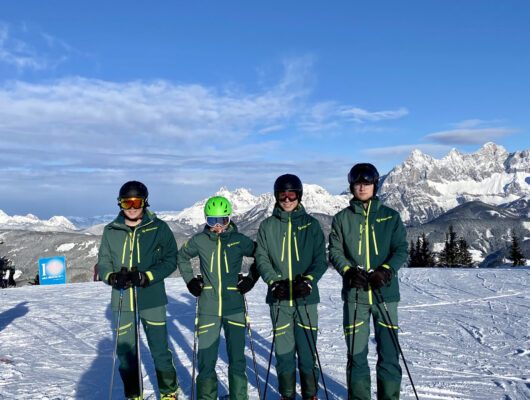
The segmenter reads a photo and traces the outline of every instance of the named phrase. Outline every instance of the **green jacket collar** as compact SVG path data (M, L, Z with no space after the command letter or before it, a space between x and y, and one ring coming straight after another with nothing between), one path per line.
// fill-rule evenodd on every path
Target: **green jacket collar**
M364 215L364 214L365 208L364 210L363 202L354 198L353 197L350 201L350 207L354 213ZM376 197L374 197L370 200L371 204L369 207L370 211L370 213L374 213L378 210L380 205L380 200Z
M211 231L209 226L207 225L204 226L203 231L211 240L216 241L217 241L218 237L220 237L222 241L228 238L233 234L231 233L237 233L238 231L237 226L232 222L231 221L227 229L219 235L214 232Z
M111 224L112 227L120 229L131 230L131 227L127 226L125 223L125 217L122 210L120 212L116 218ZM137 227L145 225L156 220L156 214L146 209L142 218L141 222Z
M306 213L305 209L302 204L299 204L297 208L291 212L287 212L282 209L278 204L276 204L273 210L273 216L279 219L283 222L287 222L290 216L291 221L298 219L306 215Z

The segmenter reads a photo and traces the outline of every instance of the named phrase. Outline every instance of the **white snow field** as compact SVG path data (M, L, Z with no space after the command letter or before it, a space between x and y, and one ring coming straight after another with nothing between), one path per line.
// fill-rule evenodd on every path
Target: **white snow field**
M401 269L400 274L402 301L400 305L401 344L420 399L530 399L530 269ZM30 286L0 291L0 399L108 399L113 347L113 334L109 309L110 287L100 282L56 286ZM318 347L329 399L346 399L345 375L346 353L342 329L342 302L340 296L340 279L335 271L329 270L320 283L321 297ZM191 386L194 308L195 300L187 291L182 279L168 279L166 284L169 297L168 314L169 331L182 392L180 398L188 398ZM261 281L248 297L259 376L263 386L272 336L268 308L264 302L265 286ZM158 399L153 363L147 351L145 336L141 337L145 395L149 399ZM227 394L227 358L223 341L217 369L220 382L219 395ZM250 398L258 399L250 349L247 345L247 355ZM414 395L404 368L401 399L413 399ZM267 398L277 399L275 371L272 367ZM117 373L112 398L122 399L122 383ZM372 367L376 361L374 341L372 336L369 360ZM327 399L322 388L318 398ZM372 378L375 383L375 372L372 368Z

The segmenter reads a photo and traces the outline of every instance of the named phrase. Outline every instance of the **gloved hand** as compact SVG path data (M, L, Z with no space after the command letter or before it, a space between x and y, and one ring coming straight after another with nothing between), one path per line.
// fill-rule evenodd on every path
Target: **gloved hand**
M201 280L195 277L188 282L187 287L189 291L193 296L198 297L200 296L203 288L204 284Z
M130 288L132 285L129 275L129 272L126 267L122 267L120 271L109 274L108 282L111 286L117 289L122 290Z
M249 275L243 276L241 273L238 277L237 288L240 292L241 294L245 294L251 290L254 287L255 283L254 279Z
M148 277L144 272L136 270L134 267L129 274L132 286L140 287L144 288L148 286L150 282L149 278Z
M359 289L366 288L368 284L368 272L358 266L347 270L343 277L344 287L347 289L355 288Z
M382 266L378 266L375 270L369 272L369 283L373 289L379 289L384 286L390 283L393 274L391 269L386 268Z
M277 281L271 284L271 292L274 297L278 300L288 300L290 297L289 279Z
M295 280L294 283L293 290L293 294L294 298L299 298L308 296L311 293L312 289L312 283L310 279L309 278L298 275Z

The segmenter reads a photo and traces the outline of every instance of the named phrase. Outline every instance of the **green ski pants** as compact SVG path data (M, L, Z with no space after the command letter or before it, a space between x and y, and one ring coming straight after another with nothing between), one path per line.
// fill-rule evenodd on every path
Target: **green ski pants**
M370 305L357 303L356 319L353 321L355 313L355 302L345 302L343 310L343 325L348 352L347 377L349 396L350 400L369 400L371 395L370 372L367 359L368 351L368 343L370 332L370 315L373 319L374 329L378 359L376 367L377 381L377 400L399 400L400 387L402 372L399 362L399 352L391 330L395 333L397 339L398 327L397 302L387 303L388 312L390 316L390 322L383 304L374 304Z
M246 373L246 360L244 352L245 346L246 323L244 311L220 317L199 313L198 340L198 359L197 400L213 400L218 398L218 382L215 367L217 360L221 326L224 331L229 362L228 371L229 395L231 400L248 400L248 383Z
M163 394L173 393L177 391L178 385L175 367L173 363L173 355L169 349L166 322L166 310L165 306L161 306L143 310L140 310L140 318L147 338L148 344L155 366L159 390ZM120 321L117 354L119 361L119 371L124 385L125 397L131 397L140 396L137 356L136 349L136 328L134 322L134 312L128 311L122 311ZM117 319L117 310L114 313L115 322Z
M282 396L289 398L294 398L296 393L296 354L298 357L298 364L302 395L303 400L317 395L319 371L316 362L316 355L314 347L317 341L318 321L317 304L301 305L291 307L282 305L273 304L270 308L272 322L277 321L274 327L275 333L275 345L276 367L279 385L279 391Z

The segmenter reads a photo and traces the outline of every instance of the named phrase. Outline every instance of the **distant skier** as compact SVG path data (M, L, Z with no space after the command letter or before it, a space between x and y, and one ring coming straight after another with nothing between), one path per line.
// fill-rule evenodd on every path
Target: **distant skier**
M373 319L378 355L377 370L377 398L388 400L399 399L402 373L399 361L399 353L390 329L394 331L397 339L398 325L397 307L400 299L397 272L407 259L407 245L405 228L398 213L394 210L383 205L376 196L380 174L373 165L368 163L361 163L353 166L348 175L348 180L353 197L349 206L334 216L329 239L329 255L330 261L343 278L342 296L344 303L343 325L348 352L347 374L348 390L348 399L367 400L371 398L370 370L367 362L370 315ZM390 322L382 304L385 300L390 317Z
M316 365L316 355L313 349L317 339L318 321L317 306L320 300L317 283L327 269L325 250L325 239L318 220L307 214L302 204L303 188L302 183L297 176L290 174L279 176L274 184L274 194L276 201L272 215L261 223L258 231L256 257L257 266L260 274L269 287L266 300L269 305L275 338L276 368L281 399L294 399L296 394L296 358L298 358L302 399L316 399L319 371Z
M181 247L178 257L178 267L190 293L199 298L198 321L198 359L197 400L218 399L218 382L215 367L217 361L221 327L225 334L229 362L228 371L229 396L231 400L248 400L248 382L246 374L246 360L244 355L246 322L243 295L252 289L259 277L254 263L247 275L239 278L243 257L254 257L255 243L249 238L238 232L236 225L230 220L232 209L230 202L222 196L215 196L207 200L204 209L206 224L201 232L195 235ZM194 275L190 260L199 256L202 282Z
M130 181L124 184L119 191L118 204L121 210L116 219L105 226L100 246L98 260L99 274L102 280L113 287L111 303L115 318L118 309L120 290L124 291L121 319L120 321L117 352L120 363L119 370L124 385L125 395L128 399L142 399L140 388L136 348L136 330L134 324L134 303L132 299L133 286L137 286L137 298L139 313L154 361L161 400L176 399L178 386L172 354L168 345L166 321L166 310L167 298L164 283L164 279L176 270L177 246L173 234L166 223L156 217L156 215L148 210L148 189L142 182Z

